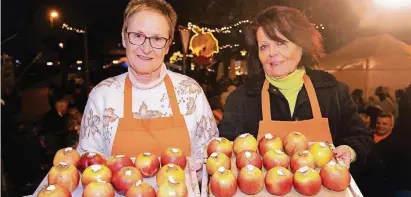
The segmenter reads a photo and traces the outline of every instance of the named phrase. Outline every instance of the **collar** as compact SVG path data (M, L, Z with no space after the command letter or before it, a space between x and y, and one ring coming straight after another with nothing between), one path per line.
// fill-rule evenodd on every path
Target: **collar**
M282 91L293 90L298 89L298 90L302 87L304 82L303 78L305 74L305 70L303 69L296 69L296 70L287 76L280 79L278 79L271 77L266 74L265 77L268 82L272 85L276 87L280 90Z
M324 71L320 70L316 70L308 68L305 68L306 73L311 80L313 84L314 88L318 89L327 88L332 88L336 86L338 82L334 76ZM264 74L262 78L261 76L252 77L245 83L245 87L247 91L247 95L250 96L259 96L261 95L261 91L265 78ZM273 88L278 89L278 88L271 85L270 89Z
M375 143L377 143L385 139L391 135L392 133L392 131L390 131L390 132L382 136L380 135L376 135L378 134L374 133L374 139Z
M134 76L134 75L131 74L130 69L131 69L130 67L128 68L129 78L131 82L131 83L135 88L144 90L149 89L151 89L157 86L163 82L164 78L167 73L167 69L165 64L163 62L160 69L160 74L159 78L158 78L151 82L147 84L145 84L138 82Z

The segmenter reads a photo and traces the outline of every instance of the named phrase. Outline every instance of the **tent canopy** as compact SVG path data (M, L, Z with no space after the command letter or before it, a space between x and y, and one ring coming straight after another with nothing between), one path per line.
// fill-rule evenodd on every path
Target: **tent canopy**
M393 96L396 89L403 88L411 84L411 46L404 43L387 34L383 34L377 36L365 38L357 39L338 50L326 56L320 60L320 65L316 66L320 69L326 70L334 75L339 80L347 84L351 90L358 88L364 90L365 97L373 95L376 87L381 86L387 86L391 95Z
M336 51L326 56L320 60L319 68L327 70L356 69L366 69L367 64L369 69L383 70L392 69L400 70L402 69L411 70L411 46L406 44L387 34L383 34L376 36L357 39Z

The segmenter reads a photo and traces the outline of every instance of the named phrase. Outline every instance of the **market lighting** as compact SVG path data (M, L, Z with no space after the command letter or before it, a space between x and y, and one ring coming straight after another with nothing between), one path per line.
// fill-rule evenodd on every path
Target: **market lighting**
M404 6L411 5L411 1L409 0L376 0L376 2L383 6L395 8L403 7Z
M81 29L72 27L65 23L63 23L62 28L63 29L77 32L78 33L85 33L85 31Z
M58 17L58 13L55 11L51 11L50 13L50 17L54 18Z

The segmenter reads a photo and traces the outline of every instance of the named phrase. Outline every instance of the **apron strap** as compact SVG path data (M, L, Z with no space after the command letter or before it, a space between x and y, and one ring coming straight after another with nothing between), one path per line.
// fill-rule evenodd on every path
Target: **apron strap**
M178 105L177 98L174 87L170 78L168 74L167 73L164 79L165 84L167 91L167 92L169 99L172 111L172 116L175 117L179 115L180 115L180 110Z
M322 117L317 96L313 85L310 79L307 75L304 75L303 80L304 78L304 85L306 89L307 93L309 99L313 114L313 118L316 119L321 119ZM271 121L271 108L268 89L269 89L269 84L268 80L265 80L262 90L261 94L262 104L263 121Z
M124 118L133 118L132 107L132 85L130 80L128 74L127 74L125 82L124 97ZM177 99L175 92L174 87L170 78L167 73L164 79L164 80L172 111L172 116L174 117L181 114L178 106Z
M124 96L124 107L123 111L124 115L123 114L124 118L133 118L132 107L132 86L131 82L129 78L129 76L127 73L125 81Z
M269 84L268 80L265 80L262 90L261 94L262 96L262 106L263 120L270 121L272 120L271 115L271 110L269 94L268 90L269 88Z
M304 85L306 89L310 103L312 110L314 119L321 119L322 117L322 116L318 100L314 87L311 80L310 79L307 75L304 75Z

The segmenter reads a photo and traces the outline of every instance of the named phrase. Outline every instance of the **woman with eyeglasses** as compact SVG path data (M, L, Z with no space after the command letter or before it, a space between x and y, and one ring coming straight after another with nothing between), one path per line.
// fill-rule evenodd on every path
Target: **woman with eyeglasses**
M108 157L112 155L126 155L134 157L141 153L148 152L159 156L168 148L174 147L182 150L186 156L190 156L196 170L200 170L203 159L204 145L212 138L218 136L218 130L211 110L201 86L191 78L168 70L163 62L172 42L177 18L176 14L172 7L164 0L132 0L125 9L122 33L122 43L125 48L129 64L128 72L115 77L104 80L91 91L84 113L81 128L78 150L82 155L86 152L99 152Z

